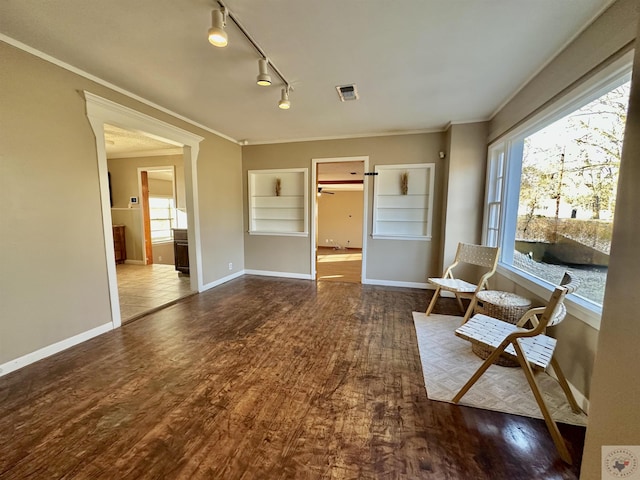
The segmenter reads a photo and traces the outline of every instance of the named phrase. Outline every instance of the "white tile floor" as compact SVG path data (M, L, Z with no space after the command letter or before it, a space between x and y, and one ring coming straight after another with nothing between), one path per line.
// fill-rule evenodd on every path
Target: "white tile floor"
M190 288L190 277L181 275L175 270L173 265L167 265L155 264L146 266L125 264L119 264L116 269L117 273L122 323L134 319L149 311L153 310L193 293Z

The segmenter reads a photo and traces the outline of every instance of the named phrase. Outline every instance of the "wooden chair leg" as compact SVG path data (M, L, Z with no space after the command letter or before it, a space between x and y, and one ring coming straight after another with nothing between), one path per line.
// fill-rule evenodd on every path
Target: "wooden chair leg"
M579 413L582 411L577 402L560 367L555 357L552 357L550 363L555 373L559 383L564 392L567 399L574 413Z
M516 351L518 360L520 364L534 396L544 418L545 422L562 460L571 466L572 460L563 438L545 403L530 365L517 341L512 343Z
M460 296L456 292L455 296L461 311L461 312L465 313L464 305L463 304Z
M431 313L436 303L440 293L441 289L440 287L437 287L432 298L430 303L426 311L426 315L429 316Z
M474 294L464 316L463 321L462 323L465 324L470 318L473 314L475 307L477 303L477 299L475 295Z
M453 403L458 403L461 399L475 383L494 362L500 355L508 345L502 344L492 352L485 360L482 364L465 384L455 396L452 400Z

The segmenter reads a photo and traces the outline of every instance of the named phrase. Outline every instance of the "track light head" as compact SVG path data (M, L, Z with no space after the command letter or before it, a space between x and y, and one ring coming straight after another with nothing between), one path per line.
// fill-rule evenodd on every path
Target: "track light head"
M228 37L226 31L224 30L225 24L225 17L226 12L223 10L216 9L212 11L212 25L208 32L208 36L209 42L213 45L217 47L225 47L228 43Z
M270 86L272 82L271 83L271 78L268 72L268 60L264 58L258 59L259 69L259 73L257 77L257 84L261 86Z
M281 98L278 104L279 108L282 109L286 110L290 108L291 104L289 98L289 87L287 86L288 87L282 89L281 92Z

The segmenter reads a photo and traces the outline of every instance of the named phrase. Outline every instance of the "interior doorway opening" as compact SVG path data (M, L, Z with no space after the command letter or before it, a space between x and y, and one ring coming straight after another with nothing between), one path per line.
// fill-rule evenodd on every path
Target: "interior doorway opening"
M197 161L200 143L204 138L86 91L83 92L86 104L87 117L95 137L102 217L106 267L113 328L117 328L122 324L116 267L116 260L114 252L113 225L110 208L112 195L107 161L105 129L109 124L135 132L146 132L146 137L158 139L181 149L182 153L184 169L186 207L191 219L188 226L190 277L190 291L199 292L202 287L202 260L200 248L197 182Z
M366 185L364 181L364 174L368 159L364 157L348 157L350 158L314 159L313 171L314 177L313 183L316 194L313 203L313 233L312 237L313 275L318 281L333 281L355 283L361 283L364 277L366 252Z
M187 227L183 156L183 148L149 137L143 132L136 132L105 124L105 140L110 187L111 216L114 238L114 253L116 257L116 275L121 319L123 323L131 321L191 294L190 279L176 269L174 246L174 230Z

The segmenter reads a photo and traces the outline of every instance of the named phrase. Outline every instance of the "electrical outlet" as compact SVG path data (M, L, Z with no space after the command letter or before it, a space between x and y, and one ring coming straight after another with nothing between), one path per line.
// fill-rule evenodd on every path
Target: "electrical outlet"
M162 260L162 256L159 256L158 259L159 262L163 261Z
M233 263L230 262L228 265L229 270L232 270L233 268Z

